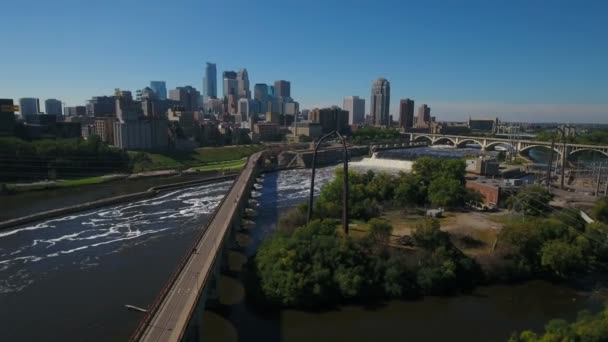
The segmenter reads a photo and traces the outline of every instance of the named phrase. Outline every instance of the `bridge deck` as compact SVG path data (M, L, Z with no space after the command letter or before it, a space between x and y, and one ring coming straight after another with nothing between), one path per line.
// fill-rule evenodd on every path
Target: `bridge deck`
M171 280L159 298L158 302L151 309L132 339L144 341L178 341L182 338L206 284L212 274L215 261L223 247L223 243L237 210L242 195L248 191L249 182L256 169L256 165L261 153L256 153L249 158L246 166L235 181L209 223L203 236L189 253L175 277Z

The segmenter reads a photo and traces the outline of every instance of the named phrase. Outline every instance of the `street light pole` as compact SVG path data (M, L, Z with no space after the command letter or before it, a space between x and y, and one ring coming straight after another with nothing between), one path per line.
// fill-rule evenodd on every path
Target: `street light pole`
M345 139L338 131L334 131L322 137L316 144L313 154L311 179L307 217L307 224L312 220L314 196L314 185L316 169L316 158L318 150L321 146L322 142L333 135L337 135L343 146L343 156L344 160L343 165L343 197L342 220L343 228L346 235L348 235L349 229L349 218L348 211L349 207L348 205L349 195L348 172L348 152Z

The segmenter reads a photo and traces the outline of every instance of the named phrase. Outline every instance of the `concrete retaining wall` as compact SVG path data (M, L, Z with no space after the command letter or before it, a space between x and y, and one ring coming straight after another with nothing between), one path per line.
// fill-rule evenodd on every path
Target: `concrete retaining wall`
M0 222L0 230L6 229L17 226L42 220L61 216L81 211L127 202L153 197L159 192L164 191L188 187L211 182L224 181L234 179L237 175L222 176L164 185L149 188L148 190L131 194L123 195L77 205L46 211L10 220Z

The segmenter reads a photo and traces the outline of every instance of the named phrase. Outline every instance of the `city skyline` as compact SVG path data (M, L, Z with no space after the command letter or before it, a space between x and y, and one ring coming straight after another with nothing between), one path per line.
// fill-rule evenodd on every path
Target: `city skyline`
M481 2L427 4L386 2L371 4L356 1L348 8L335 4L313 1L305 7L292 3L284 3L269 10L252 6L242 14L243 1L229 3L193 2L188 6L152 2L143 9L135 4L124 4L125 11L112 11L113 5L102 6L66 1L53 4L35 1L34 6L11 2L6 11L15 14L4 20L8 33L5 45L20 47L20 53L6 55L0 71L6 81L0 84L0 95L14 99L34 97L41 99L57 98L69 106L83 105L91 96L111 95L113 88L136 90L143 88L152 80L165 80L168 89L190 84L202 92L201 83L206 61L217 63L217 73L246 67L252 84L284 79L290 80L302 108L324 107L341 104L343 97L355 95L368 100L370 82L384 76L391 84L390 115L398 116L400 99L410 98L430 105L439 118L447 120L463 120L470 115L492 115L510 121L608 122L608 71L602 61L608 59L607 28L601 15L608 9L608 3L588 0L584 6L572 3L532 3L523 1L504 4L489 4ZM226 26L228 36L245 28L254 39L244 39L241 48L249 53L235 53L223 35L212 35L195 25L196 19L212 7L217 15L207 17L206 26L219 26L221 17L232 17L236 24ZM168 14L182 18L186 26L179 29L184 38L166 41L161 48L153 41L177 35L178 29L165 24L154 28L145 23L163 21ZM272 31L275 39L292 42L293 48L273 50L272 56L255 49ZM77 31L67 22L92 9L100 14ZM370 40L373 36L386 50L360 51L352 42ZM50 15L64 21L66 25L42 29L44 21L39 19ZM203 35L206 43L184 49L182 41ZM430 27L423 16L412 15L401 19L402 8L409 13L430 13L434 18ZM138 36L124 39L110 39L121 34L126 27ZM78 48L81 41L93 41L107 39L108 44L88 44ZM105 25L106 14L112 16L116 28ZM256 19L271 16L273 21L258 25ZM305 26L287 25L301 19L310 23ZM69 55L59 48L65 45L75 47ZM142 11L135 19L130 14L130 9ZM353 25L368 20L367 13L374 13L366 25ZM58 53L41 56L39 49ZM380 35L371 27L385 27ZM37 43L22 46L23 40ZM276 32L278 26L287 27L284 31ZM409 44L399 44L406 38Z

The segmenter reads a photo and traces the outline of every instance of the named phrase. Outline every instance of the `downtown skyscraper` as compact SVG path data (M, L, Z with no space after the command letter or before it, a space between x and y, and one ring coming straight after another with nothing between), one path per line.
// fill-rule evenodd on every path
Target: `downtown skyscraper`
M344 98L343 103L343 109L349 112L348 119L348 125L354 125L363 123L365 119L365 100L356 96L349 96Z
M167 90L165 81L151 81L150 83L150 87L155 93L160 100L166 100L167 98Z
M237 74L238 90L238 97L241 98L251 99L250 87L247 69L245 68L239 70Z
M375 126L389 126L390 95L390 85L389 81L383 78L378 78L373 82L371 91L370 108L370 112Z
M206 64L205 71L203 79L203 94L206 98L213 99L217 98L217 71L216 64L207 62Z
M409 99L403 99L400 101L399 114L399 128L405 129L414 127L414 100Z

